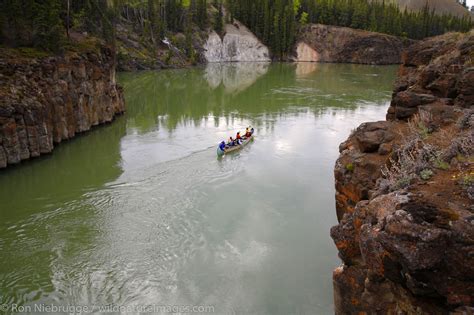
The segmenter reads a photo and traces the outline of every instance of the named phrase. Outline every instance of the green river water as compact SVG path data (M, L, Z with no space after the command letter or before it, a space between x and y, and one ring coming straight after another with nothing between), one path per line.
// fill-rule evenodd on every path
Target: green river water
M236 63L223 65L213 64L202 68L119 74L119 80L125 89L127 112L112 124L103 126L58 146L52 154L0 172L0 305L8 314L12 306L63 305L90 306L191 305L212 306L215 314L329 314L333 313L332 271L339 263L336 249L329 235L330 227L336 224L333 170L339 143L346 139L351 130L362 122L384 119L397 68L353 65ZM239 152L217 159L216 144L252 124L256 131L256 139Z

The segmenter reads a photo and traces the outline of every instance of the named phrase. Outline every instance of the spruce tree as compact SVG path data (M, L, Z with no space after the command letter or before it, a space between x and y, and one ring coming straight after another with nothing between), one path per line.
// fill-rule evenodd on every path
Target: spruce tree
M216 4L217 6L217 11L215 17L214 29L218 34L222 34L223 30L223 10L222 3L219 1L218 0Z

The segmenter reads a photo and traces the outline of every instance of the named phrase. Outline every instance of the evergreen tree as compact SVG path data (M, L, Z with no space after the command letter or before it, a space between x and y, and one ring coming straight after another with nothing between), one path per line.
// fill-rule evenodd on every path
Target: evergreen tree
M215 19L214 28L217 33L220 34L223 32L223 10L222 3L219 1L216 2L217 10L215 17Z
M207 0L0 0L0 44L11 46L33 46L50 50L58 50L67 39L70 28L91 34L106 40L113 45L115 41L115 25L118 18L127 21L142 38L154 45L169 32L182 32L191 34L192 25L196 25L202 29L209 28ZM300 26L310 23L322 23L363 29L416 39L438 35L448 31L469 31L473 26L473 20L468 16L460 18L449 14L437 15L428 5L418 12L412 12L401 10L393 3L386 1L356 0L211 0L217 10L213 20L213 27L219 32L223 32L224 4L228 14L229 22L236 18L251 29L271 50L277 58L284 57L290 53Z
M205 0L197 0L196 19L196 23L197 23L199 27L203 29L207 27L207 21L208 23L207 14L207 1Z

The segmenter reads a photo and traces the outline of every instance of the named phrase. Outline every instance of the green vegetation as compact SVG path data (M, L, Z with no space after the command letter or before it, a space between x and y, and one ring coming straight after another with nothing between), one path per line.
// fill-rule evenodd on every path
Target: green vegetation
M239 19L251 29L266 44L270 47L275 56L282 57L291 52L295 38L295 34L299 27L309 23L317 23L349 27L416 39L420 39L441 34L450 31L469 31L474 25L469 17L459 18L452 15L438 15L426 5L420 12L412 12L405 10L400 10L398 6L384 1L350 0L277 0L273 1L263 0L227 0L232 17Z
M392 190L396 190L405 188L409 186L410 185L413 178L413 176L409 176L405 177L402 177L399 179L398 180L392 188Z
M434 174L432 170L429 169L425 169L420 172L420 178L425 181L430 179Z
M396 5L378 1L360 0L216 0L209 1L204 0L1 0L0 5L0 44L11 47L34 47L51 51L62 50L74 32L91 34L115 45L117 23L124 23L133 27L142 42L151 42L153 46L170 33L182 32L191 37L197 27L202 30L212 27L220 34L224 33L223 20L230 22L237 18L250 28L271 50L275 57L280 58L291 53L299 28L309 23L318 23L351 27L417 39L440 34L449 31L467 31L474 25L469 17L460 18L450 15L437 15L427 6L418 12L401 11ZM190 48L186 50L188 56L195 54ZM229 13L225 18L224 11Z
M410 130L412 134L414 134L418 135L420 139L426 139L428 138L432 131L428 126L430 125L432 121L432 117L431 116L428 112L421 110L420 110L418 114L416 114L409 120L408 125Z
M34 47L51 51L57 51L62 49L67 45L68 39L73 31L90 34L100 38L115 46L116 24L120 22L132 25L135 31L141 35L143 41L150 41L155 45L158 39L162 39L170 32L184 32L190 29L189 23L194 23L201 28L208 27L207 0L62 0L1 0L0 5L0 44L11 47Z
M222 3L218 2L220 3L216 3L217 9L217 11L215 15L214 30L219 34L221 34L224 30L223 20L224 16L223 11L223 7Z
M467 186L474 185L474 174L470 173L472 174L467 174L462 177L462 181L461 181L463 185Z
M8 58L23 57L28 58L40 58L49 56L48 52L29 47L12 48L8 48L0 47L0 55L5 57Z
M446 162L438 158L434 160L434 164L435 168L443 170L448 170L450 167L450 165Z
M353 172L354 170L354 165L353 163L349 163L345 165L345 169L350 172Z

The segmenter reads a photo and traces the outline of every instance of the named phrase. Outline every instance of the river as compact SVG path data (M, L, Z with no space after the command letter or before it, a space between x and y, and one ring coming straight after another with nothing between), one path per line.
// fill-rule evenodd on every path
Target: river
M0 172L0 304L27 306L39 305L211 305L216 314L241 313L266 314L333 314L332 270L339 264L336 249L329 235L330 227L336 224L333 167L338 155L338 146L360 122L384 119L397 67L300 63L292 64L236 63L187 69L152 72L122 73L118 77L125 90L127 113L109 125L103 126L58 146L52 154ZM250 125L256 129L256 139L241 151L219 159L216 155L217 143Z

